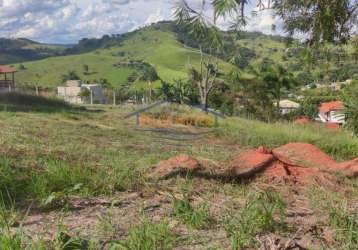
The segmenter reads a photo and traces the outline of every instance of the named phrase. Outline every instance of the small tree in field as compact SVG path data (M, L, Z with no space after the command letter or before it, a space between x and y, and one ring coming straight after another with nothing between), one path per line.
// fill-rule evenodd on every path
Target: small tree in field
M83 72L85 75L89 74L89 65L85 64L83 66Z
M189 71L189 80L196 84L198 88L200 97L200 102L205 111L208 107L208 99L210 94L214 88L217 82L217 77L219 72L218 69L218 65L217 58L215 63L210 55L206 60L201 50L200 70L195 69L193 66L190 66Z
M67 74L62 75L62 81L65 82L69 80L81 80L77 73L74 71L70 71L66 73Z

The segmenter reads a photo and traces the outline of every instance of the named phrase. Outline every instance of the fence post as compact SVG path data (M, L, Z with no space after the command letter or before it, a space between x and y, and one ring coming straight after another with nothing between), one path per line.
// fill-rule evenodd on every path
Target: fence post
M218 117L219 116L215 115L215 127L218 127L219 126Z
M113 91L113 106L116 106L116 94L114 90Z
M90 102L92 106L93 104L93 92L91 88L90 93Z
M140 113L137 113L136 116L136 125L139 126L140 124Z

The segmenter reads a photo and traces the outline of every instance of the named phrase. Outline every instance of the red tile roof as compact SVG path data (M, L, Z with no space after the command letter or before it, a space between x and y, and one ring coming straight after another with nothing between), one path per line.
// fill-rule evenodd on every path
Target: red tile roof
M7 66L0 65L0 74L7 73L13 73L17 71L16 69L11 67Z
M344 103L341 101L334 101L330 102L322 103L319 109L319 112L322 113L327 113L331 111L339 110L343 110L344 108Z

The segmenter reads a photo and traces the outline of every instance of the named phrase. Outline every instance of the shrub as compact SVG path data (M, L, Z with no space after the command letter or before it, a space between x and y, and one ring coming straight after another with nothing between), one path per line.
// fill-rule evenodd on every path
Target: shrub
M342 98L345 104L346 108L346 115L347 127L350 129L358 136L358 97L357 99L358 93L358 80L353 82L342 91Z

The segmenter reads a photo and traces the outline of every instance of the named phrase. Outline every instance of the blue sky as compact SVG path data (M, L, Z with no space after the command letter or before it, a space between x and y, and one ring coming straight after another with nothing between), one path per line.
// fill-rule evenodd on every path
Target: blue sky
M115 34L127 32L161 20L170 20L176 0L0 0L0 37L23 37L49 43L73 43L84 37L99 37L105 34ZM247 29L271 33L271 26L275 21L269 11L261 12L257 18L251 18ZM187 0L195 6L203 0ZM248 11L254 8L252 5ZM212 11L208 9L209 14Z

